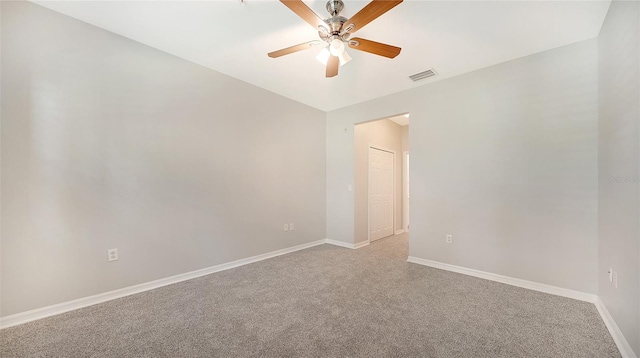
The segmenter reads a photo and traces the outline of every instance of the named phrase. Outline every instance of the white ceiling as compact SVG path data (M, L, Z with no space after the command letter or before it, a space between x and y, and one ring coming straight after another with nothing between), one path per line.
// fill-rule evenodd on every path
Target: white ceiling
M388 118L390 120L401 126L405 126L409 124L409 114L403 114L405 115L400 115Z
M393 60L349 49L353 61L340 68L340 75L329 79L324 77L324 66L314 58L320 49L313 49L274 59L266 57L268 52L308 41L317 39L317 31L276 0L245 0L245 6L238 0L213 1L34 1L41 5L113 32L322 110L328 111L408 89L506 61L597 36L611 1L406 1L357 32L355 36L402 47L402 53ZM349 18L366 5L367 1L344 0L346 9L341 14ZM432 68L436 70L437 76L414 83L407 76ZM305 3L324 18L326 0L306 0Z

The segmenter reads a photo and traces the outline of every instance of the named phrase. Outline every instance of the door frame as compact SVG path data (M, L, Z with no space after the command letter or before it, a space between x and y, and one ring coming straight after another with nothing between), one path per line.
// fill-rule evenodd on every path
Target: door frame
M409 151L403 151L402 181L403 179L402 190L402 228L403 232L409 232L410 222L409 220L410 216L410 209L409 211L410 201L408 204L410 194L409 171L408 163L409 161Z
M396 151L388 149L381 146L371 144L368 146L367 157L367 170L368 174L367 179L367 241L369 245L371 242L371 232L370 221L371 208L370 204L371 192L371 172L370 159L371 149L381 150L393 154L392 175L393 180L392 187L392 235L395 235L396 197Z

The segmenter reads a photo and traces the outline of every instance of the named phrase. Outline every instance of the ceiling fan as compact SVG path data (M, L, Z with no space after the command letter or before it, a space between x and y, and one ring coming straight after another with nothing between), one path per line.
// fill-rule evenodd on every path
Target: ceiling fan
M326 77L335 77L338 73L338 68L352 59L346 51L345 44L350 48L394 59L400 52L401 48L361 38L350 38L351 35L402 2L404 0L374 0L349 19L339 15L345 6L342 0L329 0L326 4L326 8L330 15L325 21L300 0L279 0L286 6L317 30L321 40L315 40L268 53L268 57L275 58L300 51L320 46L325 47L316 59L326 64Z

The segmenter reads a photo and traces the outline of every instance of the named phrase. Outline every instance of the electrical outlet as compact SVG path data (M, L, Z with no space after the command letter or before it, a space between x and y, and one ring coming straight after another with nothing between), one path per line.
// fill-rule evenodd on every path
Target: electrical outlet
M109 262L113 261L117 261L118 259L118 253L117 248L113 249L108 250L108 260Z
M615 288L618 288L618 273L614 271L613 274L613 283Z
M452 236L453 235L447 234L446 237L446 243L451 244L452 244L453 241Z
M289 231L289 224L284 224L284 231Z
M609 277L609 281L612 282L613 282L613 269L611 268L610 267L608 273Z
M294 228L294 223L290 223L289 226L289 230L292 231L293 231L295 227Z

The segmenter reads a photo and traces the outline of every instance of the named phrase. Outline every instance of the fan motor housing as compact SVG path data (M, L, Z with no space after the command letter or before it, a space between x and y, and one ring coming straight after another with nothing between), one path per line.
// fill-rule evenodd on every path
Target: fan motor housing
M324 20L327 24L331 33L335 35L340 33L343 25L348 19L342 16L338 16L344 7L344 3L340 0L329 0L326 4L326 8L329 13L331 17Z
M330 29L329 29L332 34L336 34L340 33L341 30L343 25L348 19L342 16L335 16L324 20L328 25Z

